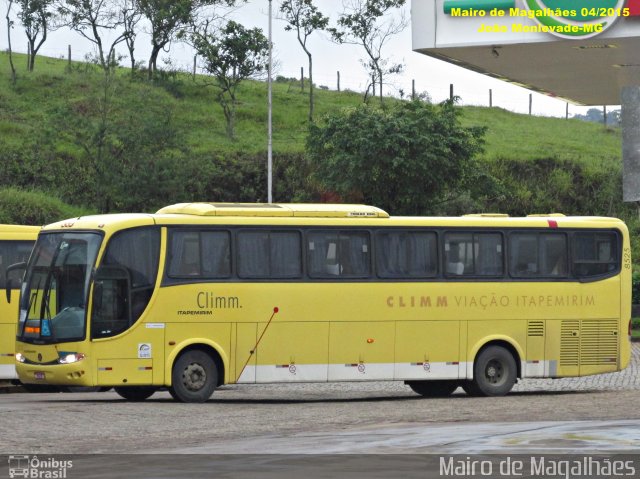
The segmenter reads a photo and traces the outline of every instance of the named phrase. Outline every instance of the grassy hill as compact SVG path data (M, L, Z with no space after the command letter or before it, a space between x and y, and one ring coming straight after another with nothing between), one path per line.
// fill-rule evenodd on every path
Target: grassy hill
M74 62L70 68L65 60L38 57L34 73L25 72L26 56L14 55L19 77L15 86L10 83L8 55L0 52L0 188L29 189L56 196L67 203L97 211L151 210L170 202L199 200L224 201L265 201L267 90L265 82L247 81L240 86L235 141L226 137L223 111L216 103L214 90L200 85L201 80L182 73L164 73L160 79L150 84L143 73L132 79L129 69L118 70L116 78L106 83L102 74L92 65ZM536 117L485 107L461 107L464 126L486 126L486 149L479 159L484 168L500 182L502 194L489 198L459 202L435 212L452 214L483 210L503 211L513 214L559 211L569 214L604 214L621 216L633 221L636 211L621 203L621 142L619 130L577 120ZM304 160L307 125L307 95L297 81L284 79L275 83L273 93L275 201L318 200L308 180L308 165ZM316 89L316 117L361 104L362 94Z
M187 148L196 154L225 151L257 153L266 151L266 83L257 81L246 81L240 87L238 97L240 101L237 114L237 141L230 141L225 134L222 111L215 101L213 89L201 87L187 74L167 74L157 88L142 81L133 81L117 91L130 103L136 103L136 98L153 92L151 100L166 103L174 111L174 121L186 130ZM464 124L488 126L484 159L511 158L527 160L543 156L579 160L597 164L619 163L621 147L619 130L604 129L601 125L575 120L539 117L512 113L498 108L476 107L464 107ZM24 55L14 54L14 61L19 67L19 78L15 88L10 85L8 55L3 52L0 56L0 133L4 141L17 143L34 128L38 128L44 116L71 104L80 108L91 97L99 98L101 91L99 75L82 63L74 63L70 72L64 60L42 57L38 57L35 72L28 74L22 67L26 60ZM282 153L303 153L307 127L307 93L301 91L299 84L293 81L275 82L273 89L273 150ZM339 92L316 89L316 110L318 119L328 112L362 103L362 95L354 92ZM118 75L126 78L130 71L124 68Z
M117 87L117 95L127 103L135 104L141 96L147 101L160 102L172 111L175 124L183 127L188 149L196 154L203 153L235 151L254 153L266 151L267 87L265 82L247 81L241 84L238 94L239 102L237 113L237 138L234 142L226 136L223 112L216 102L213 89L204 87L194 81L189 74L165 74L156 86L146 83L144 74ZM74 62L70 71L65 60L38 56L35 71L30 74L22 69L18 71L18 81L15 88L10 85L8 55L3 52L0 56L0 133L4 141L18 142L34 128L38 127L44 117L73 104L78 113L94 108L86 102L91 99L100 100L102 92L101 74L89 65ZM303 151L307 125L307 93L302 92L299 85L291 82L277 82L273 89L273 150L286 153ZM357 105L362 101L360 94L349 92L338 93L316 89L317 116L345 107ZM27 61L24 55L14 54L14 63L20 67ZM117 73L120 79L128 79L130 70L123 69Z
M605 128L601 125L572 119L567 120L559 118L531 116L509 112L503 109L482 107L464 107L463 123L471 125L482 125L488 128L486 137L487 141L486 148L483 158L490 161L499 158L509 158L521 160L531 160L543 157L552 157L561 160L576 160L592 166L603 166L619 168L621 163L621 133L619 129Z

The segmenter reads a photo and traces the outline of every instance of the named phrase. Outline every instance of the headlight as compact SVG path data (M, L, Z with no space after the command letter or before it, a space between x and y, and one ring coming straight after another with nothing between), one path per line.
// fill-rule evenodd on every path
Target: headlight
M59 357L58 362L61 364L69 364L77 362L83 360L86 356L82 353L65 353Z
M20 353L16 353L15 356L16 361L20 363L24 363L25 361L25 357Z

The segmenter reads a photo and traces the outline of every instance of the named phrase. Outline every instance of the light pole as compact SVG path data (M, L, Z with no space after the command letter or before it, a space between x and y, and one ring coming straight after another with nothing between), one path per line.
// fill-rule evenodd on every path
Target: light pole
M268 34L269 48L268 71L268 157L267 161L268 191L268 203L272 203L273 199L272 194L272 0L269 0L269 13Z

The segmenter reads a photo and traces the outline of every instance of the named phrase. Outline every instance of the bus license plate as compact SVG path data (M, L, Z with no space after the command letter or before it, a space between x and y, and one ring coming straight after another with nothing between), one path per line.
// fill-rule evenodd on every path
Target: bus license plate
M34 372L34 378L37 380L44 380L45 378L45 372Z

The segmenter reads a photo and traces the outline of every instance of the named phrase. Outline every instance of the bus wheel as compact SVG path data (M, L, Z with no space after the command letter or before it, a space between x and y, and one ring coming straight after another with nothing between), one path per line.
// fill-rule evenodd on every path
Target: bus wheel
M474 384L473 381L462 381L460 385L466 394L470 396L477 396L480 394L477 394L474 388Z
M459 384L456 380L427 380L425 381L407 381L406 384L415 392L424 397L446 397L450 395L458 388Z
M516 381L517 371L515 360L511 353L504 348L499 346L489 346L480 353L477 358L474 365L474 379L463 385L464 390L469 394L473 396L502 396L507 394L512 388Z
M172 396L179 401L184 402L205 402L211 396L217 385L218 381L218 372L214 361L208 354L201 350L190 350L181 355L175 362L172 371L172 384L170 392Z
M129 401L137 402L144 401L156 392L156 387L140 386L125 386L121 387L114 387L115 392L123 398Z

